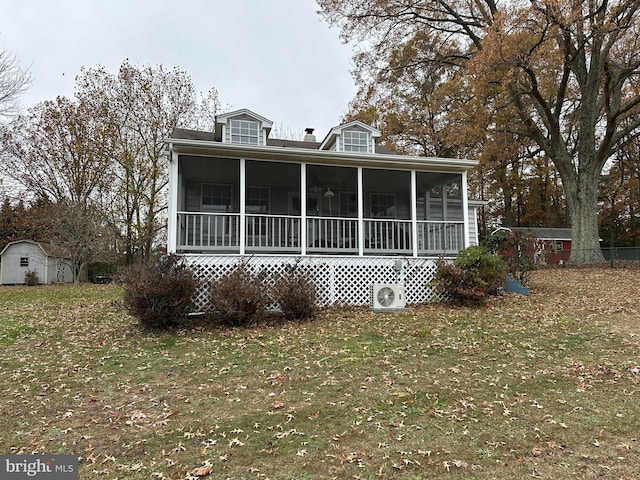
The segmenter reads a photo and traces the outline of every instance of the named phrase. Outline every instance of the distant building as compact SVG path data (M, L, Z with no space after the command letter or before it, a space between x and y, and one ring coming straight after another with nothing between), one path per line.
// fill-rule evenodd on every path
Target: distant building
M10 242L0 253L0 284L4 285L13 284L24 284L27 272L32 272L36 274L39 284L62 283L69 283L73 281L72 267L70 256L59 248L48 244L27 240Z
M526 234L530 234L534 237L536 246L536 263L559 264L567 262L570 256L572 240L571 228L554 228L532 227L508 227L512 232L523 232Z

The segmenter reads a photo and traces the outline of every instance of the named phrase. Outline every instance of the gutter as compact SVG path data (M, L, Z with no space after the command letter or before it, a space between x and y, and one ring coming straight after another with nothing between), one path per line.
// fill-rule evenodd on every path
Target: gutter
M173 145L173 151L181 154L199 156L207 156L214 155L235 158L245 158L299 163L303 160L309 163L313 163L344 166L346 160L354 166L385 168L397 168L401 166L417 170L451 172L464 172L474 167L479 163L477 160L411 156L390 154L366 154L295 148L289 147L272 147L254 146L196 140L169 138L165 142Z

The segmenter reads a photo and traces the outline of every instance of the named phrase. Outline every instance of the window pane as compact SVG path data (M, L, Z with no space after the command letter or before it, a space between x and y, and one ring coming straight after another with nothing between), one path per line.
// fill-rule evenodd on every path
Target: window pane
M369 152L369 136L367 132L355 131L349 130L343 131L343 139L344 151L353 152L361 152L365 153Z
M230 125L231 129L231 142L236 143L254 145L259 144L259 138L258 123L253 121L243 120L232 120Z
M247 210L251 213L268 213L270 204L269 199L269 187L253 187L249 186L247 190Z
M373 193L371 195L371 212L373 218L395 218L395 194Z
M230 211L232 192L231 185L209 184L202 184L202 206L210 210L221 211Z

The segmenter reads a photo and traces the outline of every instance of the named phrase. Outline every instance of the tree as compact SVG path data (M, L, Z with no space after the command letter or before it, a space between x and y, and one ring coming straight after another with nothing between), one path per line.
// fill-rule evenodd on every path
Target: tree
M114 76L103 68L83 69L76 82L76 97L90 105L97 112L109 112L105 118L114 132L114 147L110 152L116 178L114 185L113 221L122 227L125 247L126 263L131 264L136 256L145 261L149 260L154 245L165 226L163 215L166 209L166 192L169 160L163 152L164 142L176 127L189 127L213 130L215 116L219 110L218 92L213 88L199 101L190 77L184 72L177 69L167 71L160 65L156 67L137 67L125 61Z
M110 189L113 182L113 171L110 164L111 153L114 149L112 125L108 122L85 102L59 97L54 101L46 101L31 109L28 114L17 117L6 137L8 152L9 174L23 185L34 197L42 213L39 221L47 227L38 229L39 240L46 240L65 248L71 253L74 264L74 281L79 281L88 262L96 260L97 245L104 244L107 221L101 214L111 202Z
M331 24L341 26L344 41L361 41L362 50L355 58L357 80L361 87L383 92L389 87L384 75L392 72L399 76L418 68L427 73L440 64L451 67L450 81L472 93L473 105L485 105L483 116L493 119L504 109L514 109L518 120L508 127L514 134L537 145L553 163L560 175L571 220L573 243L570 261L574 263L592 263L604 260L598 242L597 201L598 180L604 165L623 140L640 125L640 116L636 115L640 98L637 81L640 65L637 45L640 23L638 16L639 3L635 0L595 0L587 3L577 0L550 0L505 2L503 7L493 0L466 2L451 0L318 0L322 14ZM423 40L431 49L415 48L415 55L396 65L395 61L407 45Z
M0 50L0 119L9 117L17 113L19 106L19 96L24 93L30 84L31 78L29 72L21 67L15 56L10 53L6 50Z

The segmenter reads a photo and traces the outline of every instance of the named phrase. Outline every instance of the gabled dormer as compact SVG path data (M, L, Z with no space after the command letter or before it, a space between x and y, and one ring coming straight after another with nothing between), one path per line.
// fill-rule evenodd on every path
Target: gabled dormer
M375 152L375 140L381 135L380 131L360 121L356 120L332 128L319 147L322 150L330 150L353 153L368 153L370 154Z
M247 109L239 110L222 114L216 117L215 134L215 140L220 142L256 146L264 146L271 130L273 122Z

